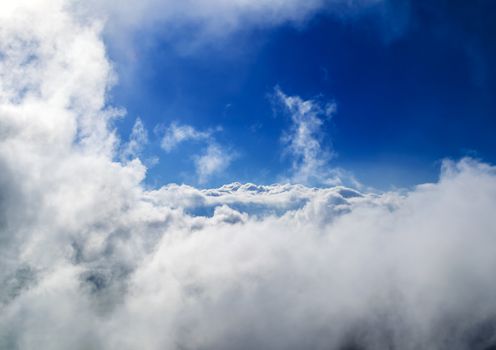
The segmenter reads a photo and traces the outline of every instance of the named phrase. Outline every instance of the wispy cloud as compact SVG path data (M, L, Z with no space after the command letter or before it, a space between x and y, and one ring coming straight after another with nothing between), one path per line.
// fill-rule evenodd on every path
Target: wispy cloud
M206 141L210 140L214 131L210 130L204 131L199 131L193 127L189 125L182 125L174 122L167 128L161 142L161 146L166 152L170 152L174 149L180 144L187 141Z
M192 141L199 141L202 145L202 153L198 155L193 156L194 163L199 184L204 184L214 175L224 172L235 158L237 154L231 149L220 145L214 137L214 133L222 130L221 127L204 131L200 131L190 125L180 124L173 122L170 126L166 128L162 139L161 146L166 152L171 152L183 142Z
M213 175L224 172L228 167L235 156L235 154L224 149L219 145L210 141L204 153L199 156L195 156L195 166L199 181L199 183L203 184L207 182Z
M124 161L132 159L139 157L145 146L148 142L148 133L141 119L142 118L137 118L131 132L128 142L124 144L121 153L121 157Z
M331 167L330 162L335 154L331 147L331 140L324 138L328 133L324 131L325 123L329 121L337 111L337 104L333 102L324 103L317 100L305 100L297 96L287 96L280 88L276 86L274 96L276 104L281 105L284 112L289 115L291 122L290 128L284 132L281 139L284 147L284 155L290 157L292 165L290 181L298 183L313 184L338 184L346 177L355 184L359 183L347 172L341 169ZM328 146L323 146L325 141Z

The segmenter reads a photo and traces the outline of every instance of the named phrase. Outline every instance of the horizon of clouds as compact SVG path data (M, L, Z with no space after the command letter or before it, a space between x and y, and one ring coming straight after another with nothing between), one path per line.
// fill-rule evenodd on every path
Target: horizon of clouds
M405 192L366 193L341 186L314 188L298 184L261 185L232 183L212 190L172 184L149 190L142 185L147 171L138 155L147 138L143 123L138 119L127 143L122 142L111 124L123 111L108 106L107 95L115 79L102 37L102 26L91 21L83 23L68 10L64 1L21 1L9 5L16 12L0 11L0 223L0 348L17 349L301 349L390 348L413 349L487 349L496 342L495 249L496 167L471 159L444 162L438 182L419 186ZM288 141L306 169L314 167L320 121L314 102L282 95L286 107L296 109L292 135ZM298 131L305 128L302 145Z

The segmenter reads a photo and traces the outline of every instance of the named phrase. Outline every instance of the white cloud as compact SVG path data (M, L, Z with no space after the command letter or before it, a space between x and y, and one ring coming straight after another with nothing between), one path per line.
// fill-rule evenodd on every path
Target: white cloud
M365 194L342 187L318 189L299 185L273 185L233 184L209 190L173 185L150 191L140 185L146 170L138 159L115 162L118 142L110 122L116 112L106 108L106 93L112 83L112 70L101 39L100 27L92 22L80 22L67 12L64 1L20 1L3 3L0 13L0 280L0 348L11 349L335 349L362 345L370 349L485 349L494 344L496 311L496 251L496 168L470 159L445 163L439 181L401 193ZM293 100L300 111L302 101Z
M234 157L234 155L232 152L228 152L216 143L210 142L207 147L204 154L195 158L195 164L197 175L198 175L199 183L205 183L212 175L220 173L226 170L230 164Z
M181 125L175 122L166 129L160 146L167 152L171 152L180 144L187 141L201 141L204 145L203 149L201 154L193 156L194 163L199 184L205 184L211 177L224 171L228 168L233 159L236 157L236 153L229 149L218 144L213 135L216 131L222 131L220 127L204 131L200 131L189 125Z
M124 161L137 158L143 150L144 146L148 143L148 133L141 119L137 118L133 127L130 135L129 140L123 147L121 153L121 157Z
M334 154L330 147L323 147L324 135L323 125L328 120L336 113L337 106L334 102L324 104L316 100L304 100L297 96L288 96L278 87L275 88L275 96L276 102L280 103L285 111L289 114L292 123L290 129L283 134L282 140L285 147L285 155L289 155L292 160L292 172L290 181L298 183L313 184L340 184L342 175L346 175L342 170L330 168L329 163Z
M165 133L162 139L161 146L166 152L170 152L174 149L181 143L194 140L199 141L209 141L213 133L213 130L202 131L198 131L193 127L189 125L181 125L175 122L170 125L165 131Z

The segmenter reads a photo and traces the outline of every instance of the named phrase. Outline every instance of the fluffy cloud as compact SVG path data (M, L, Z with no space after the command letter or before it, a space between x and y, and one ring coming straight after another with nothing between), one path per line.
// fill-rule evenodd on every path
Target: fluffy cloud
M363 193L344 187L312 188L301 185L275 185L233 184L206 190L173 184L149 191L141 185L146 169L134 155L119 163L118 139L110 121L121 112L107 107L106 94L113 81L112 67L106 56L99 23L75 18L63 1L20 1L1 4L0 26L0 349L311 349L390 348L413 349L488 349L495 344L496 300L496 251L496 168L470 159L444 163L439 182L423 185L404 193ZM144 141L140 124L131 140ZM300 111L303 101L292 99Z

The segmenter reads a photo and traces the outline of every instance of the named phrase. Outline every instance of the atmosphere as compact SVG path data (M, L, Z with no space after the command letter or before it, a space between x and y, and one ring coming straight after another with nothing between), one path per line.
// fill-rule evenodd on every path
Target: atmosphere
M18 0L0 2L0 350L384 350L496 350L496 119L496 1L331 0Z

